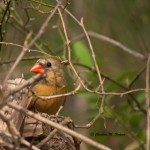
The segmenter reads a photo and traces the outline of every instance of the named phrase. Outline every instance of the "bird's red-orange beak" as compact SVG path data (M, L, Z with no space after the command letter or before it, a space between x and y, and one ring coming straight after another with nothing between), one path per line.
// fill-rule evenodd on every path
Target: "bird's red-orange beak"
M37 63L38 64L36 64L32 67L30 71L34 73L36 73L43 74L45 71L43 67L42 65L41 67L41 65Z

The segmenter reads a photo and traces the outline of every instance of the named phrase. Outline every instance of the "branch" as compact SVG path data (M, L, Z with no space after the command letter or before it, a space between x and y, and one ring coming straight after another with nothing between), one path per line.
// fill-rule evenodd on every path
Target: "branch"
M127 92L128 91L130 91L130 89L133 84L141 75L145 70L147 68L143 67L145 68L141 70L138 74L133 80L128 87L125 86L111 78L105 74L103 73L101 73L102 77L106 79L116 85L122 89ZM136 105L137 108L138 108L138 111L142 111L145 115L146 114L146 110L144 108L143 109L141 105L132 93L129 93L129 95L131 98L130 102L131 101L132 102L134 101ZM88 70L93 72L96 73L96 72L95 68L90 67L86 65L78 63L72 63L75 65L80 66L84 68L88 69ZM131 106L133 110L137 111L137 109L133 108L135 107L133 106Z
M0 41L3 41L3 34L2 27L4 20L5 22L5 16L6 18L7 11L11 11L9 9L11 1L11 0L8 2L7 1L7 5L1 20L0 23ZM6 21L7 22L9 17L8 17ZM0 47L0 52L1 50L1 45Z
M46 135L46 138L39 142L39 143L35 146L40 147L47 143L58 131L59 130L55 129L51 132L50 133L47 137ZM73 121L69 118L65 118L60 124L61 125L66 125L71 122Z
M59 9L58 8L59 13L62 23L64 31L65 36L68 49L68 60L69 64L77 77L79 80L82 86L88 91L94 93L100 90L101 90L100 95L102 97L101 104L100 106L98 115L88 124L84 127L90 128L88 127L91 127L100 116L103 112L104 111L103 108L105 97L106 96L101 93L105 93L103 85L103 82L100 71L98 67L98 66L95 55L90 39L86 30L83 23L83 19L81 19L81 22L78 21L75 16L73 16L70 12L65 9L65 11L71 15L71 17L80 25L83 30L88 42L91 52L94 63L98 77L100 85L98 86L98 90L94 91L91 90L87 88L79 76L74 67L71 61L71 49L69 43L70 45L70 41L69 41L65 25L62 15Z
M118 47L129 54L133 56L141 59L145 59L145 56L137 52L136 51L125 46L121 43L115 40L101 34L96 33L94 32L88 31L88 34L92 37L105 41L114 45Z
M71 61L71 54L70 41L68 37L67 32L63 18L61 11L58 9L58 10L62 24L65 37L66 41L67 48L68 52L68 63L73 71L77 77L77 78L83 87L83 88L89 92L93 93L95 92L91 90L87 87L86 86L80 77L78 73L73 65Z
M150 54L148 57L147 63L146 78L146 94L145 92L146 96L146 101L147 115L147 132L146 130L147 137L146 146L146 150L149 150L150 148L150 96L149 89L150 75Z
M99 150L111 150L110 148L106 146L96 142L76 132L56 123L52 121L48 120L41 116L39 116L39 114L34 113L26 109L21 107L21 106L15 104L9 103L8 105L12 108L22 112L29 116L34 118L38 120L38 121L42 121L42 122L51 126L59 130L60 131L62 131L80 140L89 145L94 147Z
M105 93L103 85L103 80L101 76L100 69L99 71L98 65L96 59L95 53L94 52L93 47L90 40L89 36L85 28L83 23L83 19L81 19L81 23L79 24L82 28L86 37L92 54L92 56L96 70L98 76L99 82L101 89L98 88L98 92L100 89L100 92ZM104 112L103 108L105 97L106 96L101 94L101 99L102 97L101 102L99 110L99 114L86 126L89 127L100 117L100 115Z

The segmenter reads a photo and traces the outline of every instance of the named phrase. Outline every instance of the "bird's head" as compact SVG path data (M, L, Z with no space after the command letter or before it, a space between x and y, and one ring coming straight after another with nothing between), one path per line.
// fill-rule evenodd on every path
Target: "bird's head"
M62 68L62 63L61 63L62 61L58 58L60 57L49 57L51 58L43 59L39 59L33 66L30 71L34 73L41 74L45 73L47 71L56 71Z
M63 67L62 60L58 57L53 56L53 57L48 58L44 59L39 59L33 66L30 71L34 73L41 74L47 73L46 74L46 78L45 78L48 83L53 84L57 83L58 84L64 84L65 82L64 70Z

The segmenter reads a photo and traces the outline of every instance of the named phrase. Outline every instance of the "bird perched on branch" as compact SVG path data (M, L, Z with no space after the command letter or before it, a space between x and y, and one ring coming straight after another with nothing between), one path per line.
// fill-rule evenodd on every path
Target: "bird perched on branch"
M40 96L44 97L63 94L66 93L66 82L64 72L63 64L59 57L51 57L50 58L44 59L39 59L31 69L31 72L39 74L43 74L43 78L42 79L35 82L30 88L28 87L22 89L18 92L10 96L10 103L12 103L16 104L33 111L38 112L46 113L50 115L55 115L60 109L60 107L64 105L65 101L66 98L64 96L55 98L48 99L40 98ZM28 137L37 136L43 134L43 131L41 123L37 124L37 120L30 117L26 116L19 111L17 111L13 108L12 108L7 105L2 108L1 107L0 113L2 113L6 118L10 119L10 115L11 117L11 121L18 130L24 137ZM27 81L21 78L19 78L12 80L8 80L4 87L3 84L0 84L0 101L2 104L3 99L3 95L7 95L8 92L13 90L24 84ZM6 124L0 116L0 131L2 131L5 133L9 133L9 129ZM1 141L2 140L0 136L0 143Z
M31 90L33 93L34 94L30 104L29 105L29 109L32 110L49 114L50 115L55 114L59 111L60 107L64 105L65 101L66 98L64 96L55 98L47 99L40 98L40 96L50 96L60 94L64 94L66 91L66 83L63 66L62 61L57 57L49 57L51 58L43 59L39 59L31 69L31 72L40 74L44 74L45 72L46 76L43 79L34 84L31 88Z

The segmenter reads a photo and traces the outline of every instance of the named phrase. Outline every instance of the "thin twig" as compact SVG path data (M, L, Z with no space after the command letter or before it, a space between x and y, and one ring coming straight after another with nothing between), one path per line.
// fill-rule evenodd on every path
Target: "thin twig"
M9 8L10 6L11 0L8 2L7 1L7 5L1 20L0 23L0 41L3 41L3 35L2 26L6 16L7 12L8 10L9 12ZM0 52L1 50L1 45L0 47ZM8 21L9 16L7 19Z
M24 48L24 46L18 44L7 42L0 42L0 44L3 44L7 46L8 45L16 46L22 48ZM29 50L30 50L30 49L29 48Z
M84 26L83 19L81 19L81 21L80 25L82 28L84 32L88 42L92 55L92 56L96 70L98 76L100 87L101 88L97 90L99 90L103 93L105 93L103 85L103 80L101 76L100 69L99 71L98 65L96 59L96 58L93 47L91 43L91 41L87 32ZM105 97L106 96L101 94L101 102L99 110L99 114L86 126L89 127L95 123L95 122L100 116L104 111L103 108Z
M137 52L136 51L129 48L125 46L121 43L115 40L101 34L96 33L94 32L88 31L88 34L92 37L103 40L104 41L108 42L118 47L129 54L136 57L141 59L145 59L145 56Z
M81 19L81 22L78 21L75 16L74 17L70 12L65 9L65 11L69 12L69 14L71 14L71 17L80 25L83 30L88 42L91 52L94 63L98 77L100 85L101 91L102 92L100 95L102 99L101 102L101 104L99 110L99 114L88 124L85 126L89 127L95 123L95 122L100 116L103 112L104 111L103 108L104 101L105 97L106 96L102 94L103 93L105 93L103 85L103 82L100 71L98 67L95 55L90 39L86 30L83 23L83 19ZM58 8L59 13L62 23L64 31L65 36L68 49L68 60L71 67L74 72L77 76L80 82L85 89L90 92L94 92L92 90L88 89L80 78L73 65L71 62L71 49L69 43L70 45L70 41L69 41L65 25L62 15L59 9Z
M76 70L71 61L71 52L70 43L67 33L65 25L61 11L58 9L58 10L60 17L63 27L64 34L66 39L66 43L68 52L68 63L73 71L77 77L77 78L83 87L84 88L89 92L93 93L94 92L87 87L86 86L80 77Z
M42 58L44 57L45 58L44 56L33 56L29 57L26 57L22 58L21 62L22 61L29 61ZM0 61L0 65L8 64L12 63L16 61L16 59L10 59L12 60L8 60L1 62Z
M47 7L54 8L54 6L52 5L47 4L41 1L35 0L29 0L27 1L32 1L33 2Z
M136 76L131 82L129 86L127 87L130 89L134 83L138 80L141 75L145 72L146 68L145 66L144 69L143 67L141 71L140 69L140 71Z
M53 98L63 97L73 95L77 93L81 87L80 83L73 91L66 93L57 95L43 96L38 96L38 95L36 96L44 100L48 99L49 100Z
M150 90L150 89L142 88L138 89L129 90L124 92L103 92L105 93L101 92L93 91L92 93L98 94L101 95L109 95L118 96L122 97L129 94L137 92L144 92L148 90L149 92ZM48 96L39 96L37 97L44 99L42 100L46 99L44 100L48 99L60 97L68 96L76 94L76 93L79 89L78 90L79 87L76 88L76 89L70 92L63 94Z
M147 63L146 78L146 93L145 91L146 97L146 101L147 115L147 132L146 130L147 137L146 146L146 150L149 150L150 148L150 94L149 89L150 75L150 54L148 57Z

